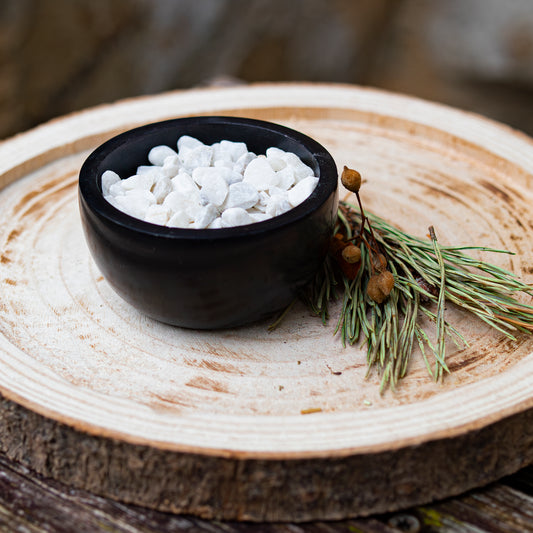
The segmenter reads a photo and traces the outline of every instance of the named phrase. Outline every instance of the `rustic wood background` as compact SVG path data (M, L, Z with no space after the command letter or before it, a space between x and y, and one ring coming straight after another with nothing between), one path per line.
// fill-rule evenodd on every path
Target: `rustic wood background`
M357 0L135 0L1 0L0 5L0 139L67 112L129 96L200 85L214 80L273 81L323 81L356 83L390 89L473 110L533 134L533 10L530 0Z

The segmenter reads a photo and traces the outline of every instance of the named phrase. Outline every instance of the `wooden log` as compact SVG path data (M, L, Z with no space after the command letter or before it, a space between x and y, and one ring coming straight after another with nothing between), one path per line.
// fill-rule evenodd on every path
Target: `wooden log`
M178 533L189 531L212 533L216 531L227 533L259 533L330 532L363 531L367 533L396 533L400 531L424 531L456 533L473 530L479 532L502 533L520 533L529 530L533 515L533 467L525 468L516 474L497 483L463 496L428 506L418 507L396 513L371 517L331 522L314 522L297 526L292 523L254 524L244 522L227 522L209 521L188 515L180 516L117 502L77 489L73 489L50 478L46 478L0 454L0 530L65 533L73 531L94 533L100 531Z
M134 311L110 290L89 256L81 233L76 200L76 174L88 150L113 134L138 124L184 115L219 114L255 117L280 122L313 136L330 150L339 164L360 169L365 180L362 190L368 209L413 233L424 235L429 225L435 226L441 243L482 245L512 249L517 255L490 258L528 280L533 279L531 229L532 141L500 125L452 109L396 95L346 86L293 84L198 90L124 101L60 119L0 144L0 285L2 289L0 315L0 447L7 456L74 487L156 509L216 518L261 521L335 519L388 511L443 498L492 481L533 461L532 407L533 339L523 334L513 342L453 308L447 318L459 327L471 345L448 353L451 375L437 385L428 377L420 354L415 353L406 379L394 393L378 394L379 375L366 379L365 352L359 347L347 347L303 307L296 307L279 329L269 334L266 323L224 332L186 331L156 323Z
M2 444L7 456L68 485L127 502L177 513L194 514L207 518L260 521L308 521L313 506L312 519L341 519L347 516L347 509L356 509L358 515L389 512L429 501L426 494L429 486L433 499L441 499L487 483L519 468L523 461L533 462L533 435L531 410L515 415L488 427L449 439L444 439L388 452L337 457L282 460L240 459L165 451L152 446L132 445L116 440L90 436L32 412L4 399L1 404Z

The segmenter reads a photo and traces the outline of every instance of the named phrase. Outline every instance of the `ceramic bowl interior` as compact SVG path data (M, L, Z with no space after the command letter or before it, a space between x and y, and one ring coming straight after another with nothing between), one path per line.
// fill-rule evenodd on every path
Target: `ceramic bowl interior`
M324 147L306 135L277 124L247 118L202 116L170 120L139 127L114 137L97 148L85 161L80 171L79 184L80 215L89 249L102 274L119 295L140 311L158 320L178 326L203 329L238 326L267 316L287 305L314 275L324 259L335 220L337 204L337 169L332 157ZM123 178L133 175L137 167L148 163L147 154L153 146L164 144L175 148L177 139L184 134L195 137L209 145L224 139L246 143L250 151L261 154L271 145L294 153L312 168L319 181L315 190L306 200L286 213L265 221L238 227L215 229L196 229L174 228L152 224L132 217L116 209L103 198L100 175L106 170L113 170Z

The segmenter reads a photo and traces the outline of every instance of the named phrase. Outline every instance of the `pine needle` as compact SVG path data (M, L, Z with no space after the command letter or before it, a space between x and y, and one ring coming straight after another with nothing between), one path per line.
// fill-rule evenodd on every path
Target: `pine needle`
M358 191L356 191L358 206L341 201L338 212L338 223L335 230L338 247L354 243L361 248L360 264L357 271L347 269L339 252L330 255L306 294L306 299L312 310L326 322L329 314L328 303L340 293L342 297L341 311L336 324L335 333L339 333L344 346L360 342L366 345L368 374L376 367L381 376L380 390L393 389L407 373L415 345L420 348L429 375L437 381L450 370L446 363L446 341L450 337L458 347L467 345L466 339L445 319L446 304L458 306L514 340L516 331L533 333L533 305L524 304L515 299L517 292L533 296L533 286L523 283L512 273L495 265L468 256L465 252L471 251L510 254L508 251L474 246L442 246L438 243L434 227L429 228L430 240L424 240L401 231L375 215L363 211ZM370 278L378 276L386 269L394 276L394 285L383 301L376 301L369 286ZM430 332L421 324L424 316L435 326ZM384 257L386 268L377 260L380 255Z

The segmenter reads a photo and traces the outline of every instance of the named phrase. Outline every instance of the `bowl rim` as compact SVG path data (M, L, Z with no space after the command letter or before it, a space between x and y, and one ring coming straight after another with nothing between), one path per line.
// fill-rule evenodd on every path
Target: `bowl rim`
M283 228L307 217L321 207L336 190L338 186L338 171L334 160L330 153L316 140L301 132L274 122L244 117L211 115L183 117L150 123L133 128L114 136L101 144L87 157L80 168L78 184L79 195L89 210L108 222L129 230L148 236L184 240L221 240L243 236L253 236L269 231ZM319 170L319 180L313 192L302 203L282 214L263 221L255 222L250 224L217 229L209 228L202 229L171 227L150 223L127 214L116 208L104 198L101 188L101 175L104 169L98 174L95 170L109 154L140 135L149 134L162 127L181 126L203 122L207 125L211 124L252 127L261 130L267 130L300 143L308 150L317 163ZM187 132L183 132L176 135L176 140Z

